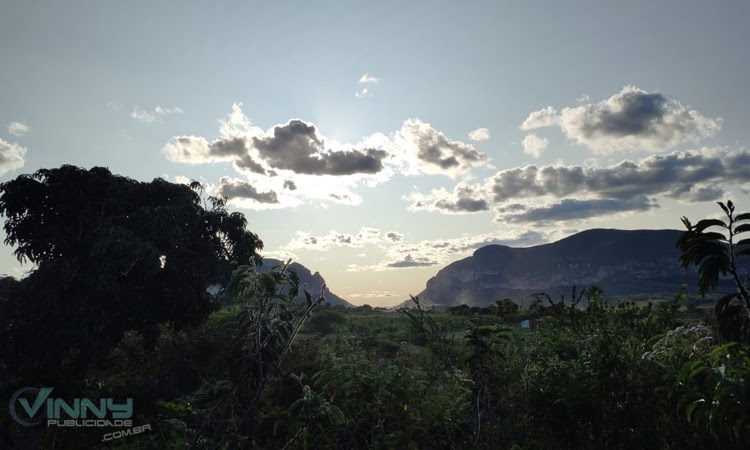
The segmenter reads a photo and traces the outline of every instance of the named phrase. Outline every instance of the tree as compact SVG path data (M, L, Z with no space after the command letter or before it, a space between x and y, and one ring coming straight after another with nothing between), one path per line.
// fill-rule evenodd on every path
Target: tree
M21 262L31 261L36 269L12 289L4 304L6 326L0 328L0 367L4 364L27 384L42 383L53 378L59 386L65 377L75 384L89 366L107 355L127 330L136 330L143 334L145 343L153 343L159 332L159 324L166 323L175 328L200 323L219 303L206 289L218 282L226 285L231 269L258 261L262 243L255 234L246 230L247 222L243 214L226 212L224 198L201 197L202 187L195 181L189 186L170 183L162 179L144 182L113 174L107 168L95 167L89 170L65 165L56 169L43 169L0 184L0 212L5 218L6 245L16 246L14 254Z
M747 280L741 280L738 268L738 259L750 255L750 238L742 239L743 233L750 232L750 213L734 215L735 205L729 200L726 205L721 202L717 202L727 217L727 221L716 219L703 219L693 226L686 216L681 219L687 229L678 240L677 245L681 251L680 263L684 269L695 264L699 273L699 293L703 295L718 286L720 275L731 275L737 291L721 298L717 303L715 309L722 333L726 338L733 340L750 339L750 297L747 286Z

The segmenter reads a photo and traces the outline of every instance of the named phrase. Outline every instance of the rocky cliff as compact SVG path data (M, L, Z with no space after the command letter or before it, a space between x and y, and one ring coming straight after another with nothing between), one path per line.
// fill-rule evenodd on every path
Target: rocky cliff
M696 292L697 276L695 270L682 270L678 263L679 251L674 244L682 231L674 230L632 230L594 229L581 232L556 242L527 248L514 248L497 245L486 246L476 250L472 256L446 266L427 282L426 289L418 296L429 303L438 306L453 306L461 304L485 306L505 297L518 302L535 292L545 292L555 296L560 292L569 293L573 284L581 288L597 284L609 297L644 294L675 294L681 283L687 284L691 292ZM731 283L721 283L720 289L725 291L733 288ZM748 267L742 267L743 272L748 273Z
M301 284L315 297L319 293L321 288L325 281L319 272L312 273L310 269L296 262L292 262L291 268L295 270L299 276ZM341 305L347 307L354 307L350 303L329 291L324 294L327 302L333 306ZM281 261L273 258L263 258L263 265L258 271L265 272L271 270L273 267L281 265Z

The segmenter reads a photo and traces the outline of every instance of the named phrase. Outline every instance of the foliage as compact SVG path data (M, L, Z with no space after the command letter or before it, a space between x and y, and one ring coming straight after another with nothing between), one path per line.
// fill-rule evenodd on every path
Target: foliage
M324 335L332 333L338 326L342 325L347 321L346 317L343 313L333 310L322 310L317 312L309 318L305 330Z
M240 441L251 442L260 424L256 420L263 396L270 384L275 380L303 325L316 307L324 302L325 284L314 300L310 292L300 289L299 276L289 267L291 259L285 264L274 268L268 273L257 274L254 266L241 266L233 272L228 288L229 295L244 305L241 315L240 329L236 340L241 356L239 368L233 388L214 407L225 407L236 401L243 412L238 418L227 421L228 446L233 449ZM203 429L211 418L210 413L199 432ZM305 301L300 302L297 296L302 293ZM302 408L306 413L310 408Z
M256 235L246 230L246 220L242 214L226 212L224 199L208 197L208 205L201 206L200 184L188 186L169 183L159 178L151 182L140 182L110 173L106 168L96 167L88 170L66 165L56 169L42 169L30 175L23 175L0 185L0 211L5 217L6 244L16 246L14 253L20 261L31 261L36 267L5 301L6 323L0 343L0 359L12 369L16 384L44 385L56 376L58 391L80 383L87 368L105 357L128 330L138 330L146 346L155 344L161 322L177 329L200 323L219 305L206 288L226 280L232 267L257 259L262 244ZM66 375L64 381L57 376L59 371Z
M680 259L681 265L685 268L694 264L699 270L699 290L702 295L715 288L718 284L720 275L730 275L734 281L737 291L721 298L717 303L715 309L723 335L729 340L744 340L750 344L750 295L747 289L747 279L743 282L738 271L738 259L750 255L750 237L743 238L750 230L750 213L734 214L735 206L730 200L726 203L718 202L727 219L703 219L693 226L686 216L681 219L687 229L681 236L677 243L682 253Z
M716 438L726 443L727 447L743 448L750 438L750 412L747 405L750 404L750 356L733 342L715 348L705 359L699 359L684 365L678 376L677 385L679 396L679 410L683 412L690 423L707 430Z
M154 432L125 438L107 447L97 430L41 428L28 430L0 417L0 445L36 448L257 449L345 448L350 449L543 449L743 449L750 438L748 404L750 400L750 358L742 343L730 342L722 321L693 306L684 286L672 298L660 303L613 302L599 288L573 289L569 297L537 293L529 311L506 299L486 308L460 306L443 312L424 309L418 297L411 297L415 307L397 313L372 307L317 309L324 301L324 291L315 296L303 290L288 262L259 275L250 255L242 264L217 254L219 271L213 266L195 277L233 269L221 292L224 307L213 305L205 320L187 320L179 310L165 312L167 319L121 327L121 339L113 339L108 330L93 329L89 332L105 341L94 363L79 367L80 392L88 397L134 397L134 425L151 424ZM110 292L85 276L118 277L102 269L75 266L89 255L43 260L50 253L41 246L28 253L38 259L53 284L51 305L64 317L88 317L102 305L113 318L102 317L104 327L128 321L115 306L130 305L122 296L114 306L104 300L79 313L76 297ZM728 261L727 274L732 274L732 252L738 258L743 247L728 235L725 242L701 235L698 224L683 238L688 265L697 261L701 272L704 260ZM18 303L32 289L26 280L0 279L0 315L3 336L12 335L24 306ZM142 283L134 287L121 280L112 296L138 293L170 266L172 255L153 275L137 261L125 279ZM140 245L163 249L135 231L154 226L154 221L128 222L141 213L134 212L108 221L132 225L136 239L129 255L137 259ZM0 383L18 383L16 368L4 354L0 359ZM731 233L743 232L737 220L748 220L726 205ZM195 208L204 218L223 213L223 201L215 199L208 209ZM47 375L50 385L61 386L72 371L64 369ZM525 317L535 318L538 329L521 329L516 322ZM196 299L203 296L207 286L188 283ZM127 255L114 252L112 265L128 263ZM199 203L197 192L176 190ZM740 284L732 305L743 300ZM707 275L710 269L721 265L705 263ZM80 246L94 245L82 237ZM66 333L77 333L59 323Z

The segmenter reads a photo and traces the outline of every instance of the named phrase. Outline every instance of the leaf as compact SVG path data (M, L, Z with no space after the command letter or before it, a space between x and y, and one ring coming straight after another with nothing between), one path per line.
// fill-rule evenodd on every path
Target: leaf
M721 202L717 202L718 204L727 215L729 215L729 211L725 205Z
M710 227L716 226L726 228L729 226L723 221L718 219L705 219L698 222L693 228L694 232L701 233L706 229Z
M741 233L750 231L750 224L742 224L736 227L735 226L734 233L735 235Z
M744 213L736 216L734 219L735 222L746 220L750 220L750 213Z
M701 413L701 409L705 406L705 399L700 399L693 402L687 406L686 411L686 417L689 423L693 424L695 420L693 416L695 412Z

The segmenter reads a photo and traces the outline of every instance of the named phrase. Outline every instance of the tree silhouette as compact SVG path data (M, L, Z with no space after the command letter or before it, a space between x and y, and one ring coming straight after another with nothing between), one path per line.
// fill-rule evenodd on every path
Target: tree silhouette
M750 213L734 215L735 205L729 200L726 204L717 202L727 217L726 221L718 219L703 219L693 226L686 216L681 219L687 229L678 240L677 245L682 253L679 261L684 269L695 264L699 273L699 291L701 296L717 287L720 275L730 275L736 285L737 291L721 298L717 303L715 309L722 333L727 338L733 340L750 339L750 296L747 289L748 280L741 280L737 265L738 259L750 255L750 238L741 238L750 231Z
M28 385L54 379L58 385L67 382L75 384L90 364L102 359L128 330L137 330L144 335L144 342L154 342L159 332L159 324L167 323L176 328L201 322L219 304L206 288L216 283L226 283L233 267L259 261L257 251L263 245L256 235L246 230L246 220L243 214L226 212L224 199L212 197L202 200L200 184L177 185L158 178L150 182L142 182L112 174L107 168L95 167L89 170L66 165L56 169L46 169L0 184L0 212L5 218L6 244L16 246L14 254L21 262L30 261L37 267L17 286L10 283L3 301L5 327L0 325L0 366L4 365Z

